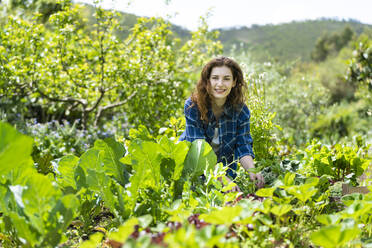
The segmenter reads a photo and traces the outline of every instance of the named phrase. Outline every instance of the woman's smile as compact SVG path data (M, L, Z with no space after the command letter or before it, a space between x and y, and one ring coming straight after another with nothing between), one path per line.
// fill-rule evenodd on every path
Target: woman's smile
M227 90L225 89L215 89L216 93L221 94L225 92Z

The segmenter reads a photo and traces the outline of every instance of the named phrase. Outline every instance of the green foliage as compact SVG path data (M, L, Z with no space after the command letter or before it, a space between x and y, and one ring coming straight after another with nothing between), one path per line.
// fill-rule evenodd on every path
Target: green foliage
M353 57L349 61L349 67L347 73L346 81L351 85L358 88L356 93L356 97L360 99L366 105L364 115L366 112L368 117L372 116L371 115L372 94L371 95L372 88L372 58L371 60L372 53L372 49L370 37L366 34L361 35L355 43L355 49L353 52Z
M61 10L63 2L59 1L51 0L34 0L30 1L20 0L10 0L5 3L4 4L4 9L3 11L8 15L16 13L21 14L24 16L32 16L32 14L36 12L40 17L41 21L45 23L51 15Z
M242 166L239 166L236 172L237 175L234 181L238 186L243 193L245 195L250 194L255 192L256 190L255 182L254 182L250 179L249 175ZM266 179L265 182L266 183L267 183Z
M333 144L345 137L353 137L353 136L366 134L370 131L368 127L369 126L369 122L367 118L361 118L359 114L364 112L365 105L361 102L357 102L348 104L344 102L339 105L335 105L328 108L328 112L323 114L319 114L318 120L314 122L310 130L309 130L313 137L317 138L321 138L331 144Z
M10 16L0 32L1 67L0 94L6 98L2 104L13 105L16 100L24 103L17 110L29 118L29 108L37 108L36 117L43 122L49 119L59 119L63 117L72 120L79 118L83 127L87 128L88 123L98 125L101 118L116 109L125 114L128 121L133 125L143 124L153 131L157 131L163 123L176 113L184 98L185 90L189 85L192 71L207 59L221 51L221 45L213 40L217 34L209 31L205 22L193 35L191 40L181 47L178 40L174 38L170 29L170 24L161 19L149 18L139 18L126 40L119 40L115 34L119 27L118 19L112 12L96 7L94 30L87 32L84 28L85 21L80 17L80 6L66 3L60 11L50 16L47 27L34 21L29 22Z
M78 202L76 197L71 194L63 194L61 190L53 183L52 177L38 174L32 166L31 152L32 146L32 139L18 133L9 125L4 123L0 123L0 133L2 138L0 145L1 157L0 155L2 173L0 179L0 187L1 197L6 200L0 205L0 212L2 212L2 221L1 232L11 237L13 244L22 245L26 247L37 247L54 246L66 239L65 231L77 213ZM15 161L14 158L20 158ZM9 156L12 156L11 161Z
M314 243L323 247L329 248L338 247L343 247L346 245L360 234L360 230L356 227L344 227L340 225L330 225L326 227L324 227L318 231L313 233L311 237L311 238Z
M311 59L315 61L324 61L329 55L337 53L345 46L350 42L354 34L354 33L350 26L346 26L340 33L324 34L320 37L318 38L316 42L315 47L311 54Z
M316 78L327 91L329 94L328 105L331 105L335 103L340 103L344 101L351 102L355 100L355 93L356 89L355 85L348 83L345 79L345 74L347 70L347 65L345 62L345 60L350 58L352 53L351 49L348 47L342 50L337 57L331 57L323 62L319 63L314 73L316 73Z
M365 157L364 152L369 150L369 146L366 147L352 146L337 144L331 147L323 145L319 142L313 141L308 146L303 153L304 157L303 166L300 171L306 175L313 175L317 176L328 175L335 181L347 181L354 185L358 184L357 179L368 167L371 161L368 157Z
M10 17L3 20L0 32L0 118L9 120L34 137L34 149L32 139L18 133L8 125L0 123L0 208L0 247L41 247L72 246L91 235L82 247L109 245L140 247L160 246L181 247L187 246L220 247L307 247L317 245L325 247L363 246L371 241L371 194L343 196L342 202L337 200L341 195L340 182L330 186L336 179L355 184L358 177L370 163L370 148L364 139L358 138L356 147L341 143L331 147L315 142L296 155L291 153L297 150L287 144L302 143L313 135L336 143L346 134L367 133L370 97L369 82L369 40L360 38L346 78L342 61L351 57L351 48L343 48L337 57L331 58L320 64L255 64L244 53L239 56L249 86L248 105L251 111L251 131L258 170L262 169L267 187L257 191L246 172L240 167L235 182L228 183L224 177L227 168L217 161L208 143L200 140L190 143L176 141L184 128L184 119L176 117L181 115L181 105L201 66L214 55L221 52L221 43L217 42L218 32L209 32L205 19L189 41L178 41L170 24L160 19L141 17L131 31L120 32L119 26L127 23L115 13L96 8L94 19L85 20L82 16L83 8L64 0L60 10L51 15L47 24L39 24L39 19ZM23 125L24 120L35 116L40 121L59 120L48 124ZM279 48L281 43L261 44L266 50ZM330 43L335 51L341 47L335 37ZM81 132L75 119L80 119L87 130ZM237 183L244 193L229 192ZM351 86L342 91L337 90L347 83ZM96 139L115 135L122 143L112 138ZM286 37L287 44L297 40ZM138 128L127 131L133 124ZM293 156L283 159L284 154Z
M0 135L1 139L0 144L0 175L5 176L9 174L13 169L17 169L9 165L15 164L17 166L30 167L32 164L32 160L30 156L32 149L32 139L26 136L19 133L13 128L8 124L0 122ZM14 162L14 157L18 159Z
M351 60L349 64L348 79L351 83L357 83L364 84L368 85L369 89L372 90L372 84L371 80L372 76L372 57L371 59L372 51L372 42L368 36L362 35L358 40L355 45L355 50L353 54L355 56Z
M121 161L130 166L133 174L130 179L130 186L128 190L131 193L130 208L135 209L137 215L145 214L144 209L150 210L155 220L163 218L162 208L169 207L171 202L164 201L165 198L171 200L181 197L185 183L189 181L194 182L198 181L198 177L211 168L216 162L216 157L211 148L205 141L199 140L194 141L191 145L185 141L176 144L164 135L158 142L150 141L132 140L128 148L128 153ZM138 199L142 199L140 206L135 205Z
M203 174L204 170L208 170L212 169L217 162L217 158L210 145L203 140L197 140L192 143L190 149L185 160L185 166L184 164L183 174L188 177L195 179Z
M340 247L351 244L365 244L371 236L371 194L356 194L342 197L344 208L329 210L330 199L329 176L313 177L314 173L306 166L318 171L333 171L330 165L342 167L349 164L356 176L371 162L360 155L366 155L369 147L364 145L359 151L347 146L335 146L331 151L314 142L302 158L298 155L300 162L287 160L269 167L278 179L268 187L249 194L254 198L239 200L242 193L228 192L235 184L222 180L227 168L220 163L216 165L216 158L206 141L197 140L191 144L187 141L175 142L165 135L150 139L147 128L132 132L133 136L126 149L123 144L112 139L96 140L94 146L79 157L71 155L62 157L53 168L54 175L41 175L33 168L30 155L32 146L30 138L18 133L8 125L0 123L0 161L7 161L6 166L1 162L0 195L5 200L0 203L0 231L4 246L46 247L72 244L67 235L71 230L70 223L81 223L82 227L76 232L90 235L96 220L104 208L112 214L110 222L96 229L102 232L90 236L88 240L82 243L82 247L99 246L103 243L113 245L150 246L164 244L182 247L187 241L191 246L197 242L206 246L268 246L283 244L297 246L319 245L326 247ZM19 156L20 160L6 160L8 154ZM172 228L173 223L177 223L178 228ZM204 181L198 177L204 173ZM21 149L21 143L27 147ZM15 165L8 168L9 163Z
M277 140L274 134L274 130L281 127L275 125L274 119L276 114L270 110L269 106L266 103L267 98L265 80L263 80L263 75L257 69L257 64L252 63L247 57L237 55L237 61L239 61L242 67L244 73L244 77L248 86L247 105L251 112L250 127L250 131L254 142L253 147L255 155L255 159L259 161L267 159L272 159L275 153L276 142Z
M256 61L264 62L268 60L274 61L287 62L300 59L302 61L311 61L311 53L318 39L325 32L338 34L340 38L338 42L348 38L347 27L350 27L352 31L358 35L363 32L364 27L366 29L371 28L367 25L352 20L348 20L317 19L319 20L295 21L278 25L253 25L250 28L246 27L233 28L220 30L220 39L224 47L225 53L229 53L230 50L235 49L240 53L248 51ZM331 37L336 38L336 34ZM345 33L345 38L343 36Z
M71 124L68 121L64 120L62 124L55 121L42 124L29 121L21 122L23 121L17 121L15 126L26 135L30 135L33 139L33 147L31 155L37 169L39 173L47 174L53 171L52 165L52 161L66 155L71 154L79 156L85 152L89 147L93 146L94 140L95 140L101 137L114 136L113 134L105 132L104 130L97 130L90 128L87 130L82 130L78 129L78 120Z

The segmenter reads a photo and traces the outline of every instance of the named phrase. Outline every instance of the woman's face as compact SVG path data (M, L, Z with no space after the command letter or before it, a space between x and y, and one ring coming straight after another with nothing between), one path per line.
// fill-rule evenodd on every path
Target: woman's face
M226 101L227 97L236 83L233 79L233 76L230 68L226 66L223 66L219 67L214 67L211 72L209 80L210 80L210 84L211 88L210 90L210 94L213 100L223 103Z

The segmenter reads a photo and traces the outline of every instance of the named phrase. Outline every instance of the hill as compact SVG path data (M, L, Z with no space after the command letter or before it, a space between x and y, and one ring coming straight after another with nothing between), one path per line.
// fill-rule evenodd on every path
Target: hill
M245 27L225 29L220 29L220 39L224 45L226 53L235 45L239 49L250 50L256 59L261 60L271 57L281 61L286 60L291 60L299 58L306 61L310 59L310 55L315 45L317 39L325 33L341 32L347 25L358 35L366 29L371 29L372 25L363 24L354 20L343 20L327 19L323 18L318 20L311 20L298 22L294 21L290 23L275 25L262 25L264 26L254 25L249 28Z
M356 20L339 20L323 18L318 20L296 21L289 23L274 25L270 24L266 25L252 25L252 27L245 27L221 29L217 29L220 33L220 39L224 47L225 54L230 54L233 47L239 50L250 51L255 60L262 61L269 58L284 61L299 59L306 61L310 60L310 55L318 38L326 33L341 32L347 25L358 35L366 29L372 29L372 25L364 24ZM132 14L124 13L121 12L120 22L123 29L118 35L123 39L127 36L131 27L135 24L138 17ZM172 25L171 29L181 40L185 40L190 37L190 31L180 26ZM84 15L94 23L93 17L94 7L90 5L85 5Z
M221 33L219 38L224 46L224 53L228 55L231 54L231 49L235 47L240 52L248 50L255 60L262 61L269 59L274 59L280 61L287 61L296 59L300 59L304 61L310 60L310 55L315 45L318 38L327 33L340 32L348 25L354 33L358 35L367 29L372 30L372 25L364 24L354 20L339 20L322 18L318 20L296 21L289 23L274 25L270 24L266 25L253 25L250 27L236 27L221 29L216 29ZM117 32L117 36L121 39L125 39L129 34L130 30L137 22L138 15L120 12L119 22L121 30ZM80 3L83 7L80 14L88 20L84 28L88 30L92 30L96 21L94 15L95 10L93 5ZM171 29L175 35L179 37L182 41L188 40L191 36L190 31L180 26L171 24ZM46 17L58 10L54 8L57 5L46 5ZM22 11L24 17L31 16L35 9L27 9ZM2 18L0 13L0 23Z

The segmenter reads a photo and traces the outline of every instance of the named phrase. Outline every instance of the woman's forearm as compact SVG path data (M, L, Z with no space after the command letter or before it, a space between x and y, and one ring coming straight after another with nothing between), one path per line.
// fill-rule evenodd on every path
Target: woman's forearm
M255 168L252 156L248 155L241 157L240 162L241 166L247 171L250 169ZM264 187L264 179L261 173L255 173L249 172L250 179L253 181L256 181L256 185L259 189L260 188Z
M245 156L244 156L240 159L240 163L245 170L247 170L251 168L255 168L252 156L248 155Z

